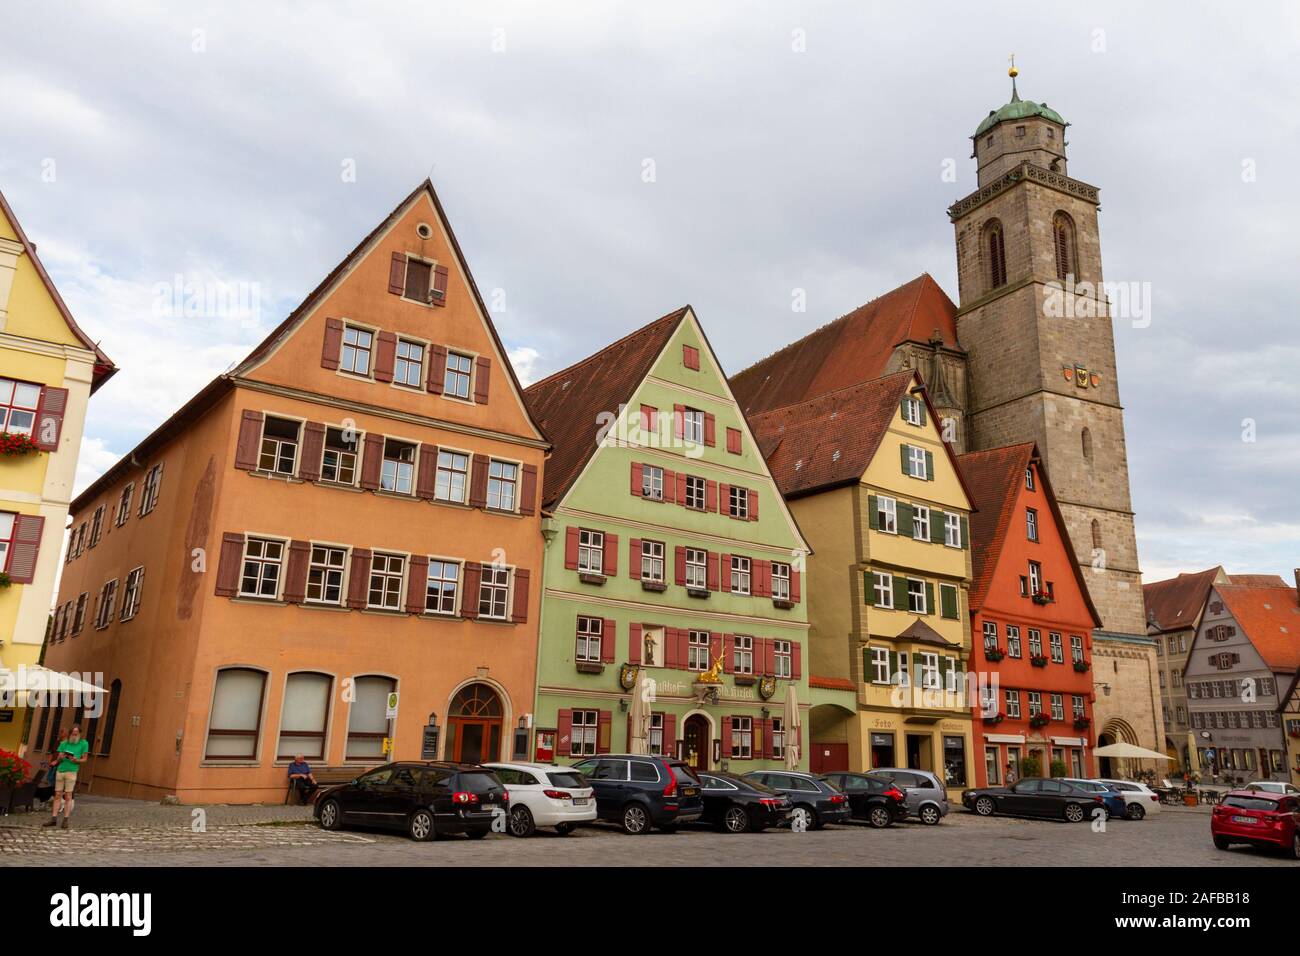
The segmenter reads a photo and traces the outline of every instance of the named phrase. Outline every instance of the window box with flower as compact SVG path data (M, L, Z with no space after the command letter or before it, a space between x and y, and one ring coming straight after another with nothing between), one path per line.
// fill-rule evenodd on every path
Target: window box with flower
M998 648L985 648L985 657L988 662L1001 662L1006 656L1004 651Z
M1090 725L1090 719L1086 717L1081 716L1075 718L1073 721L1073 727L1075 730L1082 731L1087 729Z
M1032 655L1030 658L1031 665L1037 667L1046 667L1049 661L1047 655Z
M0 456L7 457L18 457L38 453L41 449L37 442L28 435L19 433L5 433L0 435Z
M1086 673L1090 668L1090 662L1083 660L1077 660L1073 662L1073 669L1079 673Z
M1037 729L1046 726L1050 721L1048 714L1040 713L1030 717L1029 721L1029 725L1033 728Z

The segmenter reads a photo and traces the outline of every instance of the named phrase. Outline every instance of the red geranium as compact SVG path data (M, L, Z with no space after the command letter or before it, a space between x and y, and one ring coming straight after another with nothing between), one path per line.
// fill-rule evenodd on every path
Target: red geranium
M16 456L34 453L40 450L39 446L29 435L12 433L0 434L0 455L9 456Z
M26 781L31 771L30 763L16 754L5 750L0 750L0 785L14 787Z

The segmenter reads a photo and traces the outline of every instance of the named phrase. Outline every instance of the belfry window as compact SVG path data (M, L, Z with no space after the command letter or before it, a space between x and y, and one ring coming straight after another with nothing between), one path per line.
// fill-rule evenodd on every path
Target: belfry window
M1004 237L1002 227L999 221L994 220L985 228L986 238L986 244L989 260L989 273L990 289L996 289L1006 284L1007 278Z
M1056 273L1058 280L1064 282L1072 274L1076 273L1076 267L1074 249L1074 231L1073 224L1069 216L1062 212L1058 212L1053 219L1053 233Z

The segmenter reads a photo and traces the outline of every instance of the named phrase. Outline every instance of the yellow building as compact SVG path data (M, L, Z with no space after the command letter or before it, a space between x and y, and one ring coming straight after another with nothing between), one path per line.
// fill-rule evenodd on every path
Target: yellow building
M0 688L12 685L17 670L37 663L50 619L54 588L89 395L117 370L112 363L77 326L5 198L0 193L0 573ZM0 749L16 750L22 739L26 708L0 706ZM16 703L11 697L0 701L4 705Z
M855 688L848 705L815 699L810 715L810 754L814 771L903 767L933 771L946 780L951 798L974 783L970 700L965 691L965 672L970 653L967 592L971 576L968 519L972 503L918 374L904 371L761 414L751 421L773 474L813 552L807 567L811 637L810 686Z

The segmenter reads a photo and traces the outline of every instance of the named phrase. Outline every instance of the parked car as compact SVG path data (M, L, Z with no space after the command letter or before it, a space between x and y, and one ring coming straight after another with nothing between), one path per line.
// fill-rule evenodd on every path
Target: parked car
M851 817L848 797L833 784L818 775L793 771L752 771L742 775L745 779L759 782L787 796L792 804L790 817L792 825L798 820L807 829L820 829L829 823L840 823Z
M1104 778L1096 778L1098 782L1113 787L1119 791L1125 802L1125 817L1131 820L1141 820L1150 813L1159 813L1162 805L1160 795L1145 784L1134 781Z
M903 791L906 797L905 804L909 814L927 825L937 825L951 810L944 783L937 775L929 771L900 768L877 768L867 772L868 776L874 776L891 781Z
M580 773L569 767L548 764L524 762L494 762L483 765L493 771L506 787L509 797L508 831L517 838L531 836L537 827L553 827L562 835L570 834L578 824L595 821L597 812L593 789Z
M1300 797L1290 794L1279 794L1260 789L1232 790L1213 808L1211 818L1211 831L1214 844L1219 850L1227 850L1234 842L1280 849L1291 858L1300 860Z
M1244 789L1250 791L1258 791L1286 795L1300 795L1300 789L1288 782L1282 781L1255 781L1245 785Z
M907 818L909 814L906 804L906 794L891 780L862 773L844 772L833 772L822 776L848 795L851 819L866 820L873 828L884 828Z
M599 819L620 823L626 833L636 835L644 833L653 826L669 832L679 824L697 820L704 812L700 781L690 766L680 760L648 755L610 754L586 759L573 766L593 788Z
M1064 782L1075 786L1083 790L1101 794L1106 812L1106 819L1118 818L1127 820L1127 805L1121 792L1115 787L1097 780L1081 778L1061 778Z
M314 799L313 814L324 830L336 830L348 824L403 829L413 840L427 841L446 834L461 833L479 839L492 830L494 820L508 812L509 795L505 787L492 771L478 765L443 762L399 762L385 765L363 774L348 783L319 790Z
M962 803L968 810L982 816L997 814L1062 818L1070 822L1079 822L1089 819L1095 809L1105 810L1103 794L1094 790L1086 790L1058 779L1027 776L1009 787L991 787L968 789L962 793Z
M792 806L788 797L756 781L729 773L708 772L700 774L704 811L701 819L723 831L732 833L757 832L789 821Z

